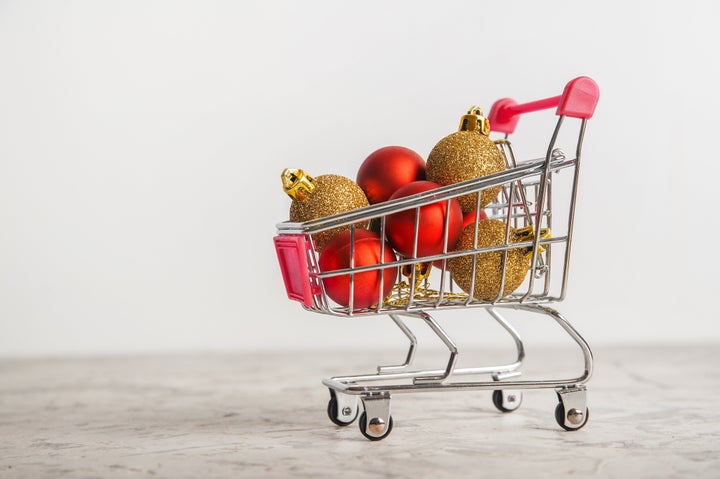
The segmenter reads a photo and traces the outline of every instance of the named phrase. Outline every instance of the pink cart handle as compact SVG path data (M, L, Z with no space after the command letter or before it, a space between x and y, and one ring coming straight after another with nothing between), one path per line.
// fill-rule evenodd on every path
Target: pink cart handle
M576 118L588 119L592 117L599 98L599 89L595 81L588 77L582 76L572 80L566 85L562 95L520 104L509 98L500 99L492 105L488 118L492 131L510 134L514 132L521 114L536 111L557 107L556 114L560 116L568 116Z

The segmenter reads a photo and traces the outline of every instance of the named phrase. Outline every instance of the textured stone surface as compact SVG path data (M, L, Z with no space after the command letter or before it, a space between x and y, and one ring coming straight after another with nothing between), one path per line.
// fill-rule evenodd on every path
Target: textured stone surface
M0 477L60 478L157 477L493 477L720 477L720 399L719 347L709 345L689 347L596 349L596 373L589 385L590 423L580 432L563 432L554 421L555 394L550 390L526 391L521 408L511 414L501 414L493 408L488 390L395 395L391 401L395 427L390 437L377 443L365 440L355 424L342 429L329 422L325 410L329 394L319 381L323 376L371 371L377 363L402 359L404 352L355 353L341 352L282 354L212 355L45 360L0 360ZM550 379L562 374L575 375L581 367L577 353L553 349L528 350L527 377ZM509 359L499 352L465 355L478 366ZM417 361L438 360L440 367L445 357L435 352Z

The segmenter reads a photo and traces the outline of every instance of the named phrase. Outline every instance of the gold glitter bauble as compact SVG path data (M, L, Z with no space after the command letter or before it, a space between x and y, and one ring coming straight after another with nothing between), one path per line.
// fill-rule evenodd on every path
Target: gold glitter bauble
M458 257L448 260L448 268L454 280L462 290L479 300L494 300L498 295L502 279L502 267L503 251L496 251ZM515 248L507 251L505 282L503 289L503 296L510 294L520 286L525 278L530 266L531 258L527 253L529 248ZM478 223L477 238L477 248L503 245L505 240L506 223L500 220L483 219ZM460 251L474 248L475 223L467 225L454 249ZM509 243L526 240L518 237L515 229L510 227ZM472 277L473 257L477 257L475 276L474 292L470 293Z
M342 176L330 174L310 178L313 187L303 195L304 199L294 198L289 210L289 220L295 222L304 222L336 214L342 213L369 205L369 201L363 191L354 181ZM350 228L350 226L343 226L313 234L316 251L320 252L328 241L337 234ZM359 228L367 229L369 222L364 222L354 225Z
M501 151L489 137L489 126L480 109L474 107L461 119L460 130L447 136L438 142L429 154L426 165L426 179L444 186L473 179L506 170L506 162ZM501 186L485 189L481 194L480 207L484 207L495 199L501 190ZM463 212L475 211L477 197L474 193L458 197L460 202Z

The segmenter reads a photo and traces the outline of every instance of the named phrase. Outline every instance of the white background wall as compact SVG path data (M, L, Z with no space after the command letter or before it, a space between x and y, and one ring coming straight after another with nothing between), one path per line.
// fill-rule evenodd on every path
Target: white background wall
M720 341L717 312L710 310L718 291L716 180L720 171L717 149L720 74L717 2L463 2L91 1L0 1L0 356L104 354L185 350L255 350L403 345L402 338L384 319L341 320L308 313L286 299L272 245L275 224L286 219L289 200L280 189L279 174L284 167L301 167L315 174L334 173L354 178L359 165L372 150L391 143L407 146L426 156L436 141L455 129L459 115L473 103L488 108L496 98L510 96L521 102L556 95L570 78L588 74L601 86L601 101L587 132L570 288L567 301L559 306L591 343ZM444 325L470 342L492 341L495 329L483 330L475 310L448 312ZM514 142L530 154L542 153L552 119L520 124ZM518 325L539 343L559 340L551 327L522 319Z

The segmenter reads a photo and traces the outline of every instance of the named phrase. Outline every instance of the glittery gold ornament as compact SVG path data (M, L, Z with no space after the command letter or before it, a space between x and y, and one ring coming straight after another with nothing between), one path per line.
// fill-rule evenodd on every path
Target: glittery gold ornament
M429 154L426 165L426 175L428 180L442 185L448 185L492 174L506 169L506 161L501 151L489 137L490 129L488 120L484 117L480 108L473 107L461 119L458 131L447 136L438 142ZM464 213L476 210L476 194L469 194L458 198ZM484 207L495 199L501 190L501 186L484 190L481 195L480 207Z
M369 205L368 199L363 191L354 181L342 176L331 174L312 177L302 170L296 169L284 169L281 175L284 190L293 200L290 207L289 216L290 221L297 222L304 222L336 214L342 213ZM343 226L323 231L313 235L316 251L320 252L328 241L337 234L351 227ZM359 228L367 229L369 222L364 222L354 225Z
M454 280L462 290L470 294L473 266L473 258L476 258L475 280L473 298L480 300L494 300L499 294L502 278L502 271L503 251L495 251L457 257L448 260L448 268ZM527 253L532 249L526 247L508 249L505 267L505 283L503 289L503 296L510 294L520 286L525 278L529 269L532 255ZM500 220L485 219L479 221L477 226L477 248L491 247L505 244L506 223ZM474 249L475 223L465 227L458 242L455 247L456 251ZM510 227L509 244L531 240L533 235L519 233L515 228Z

